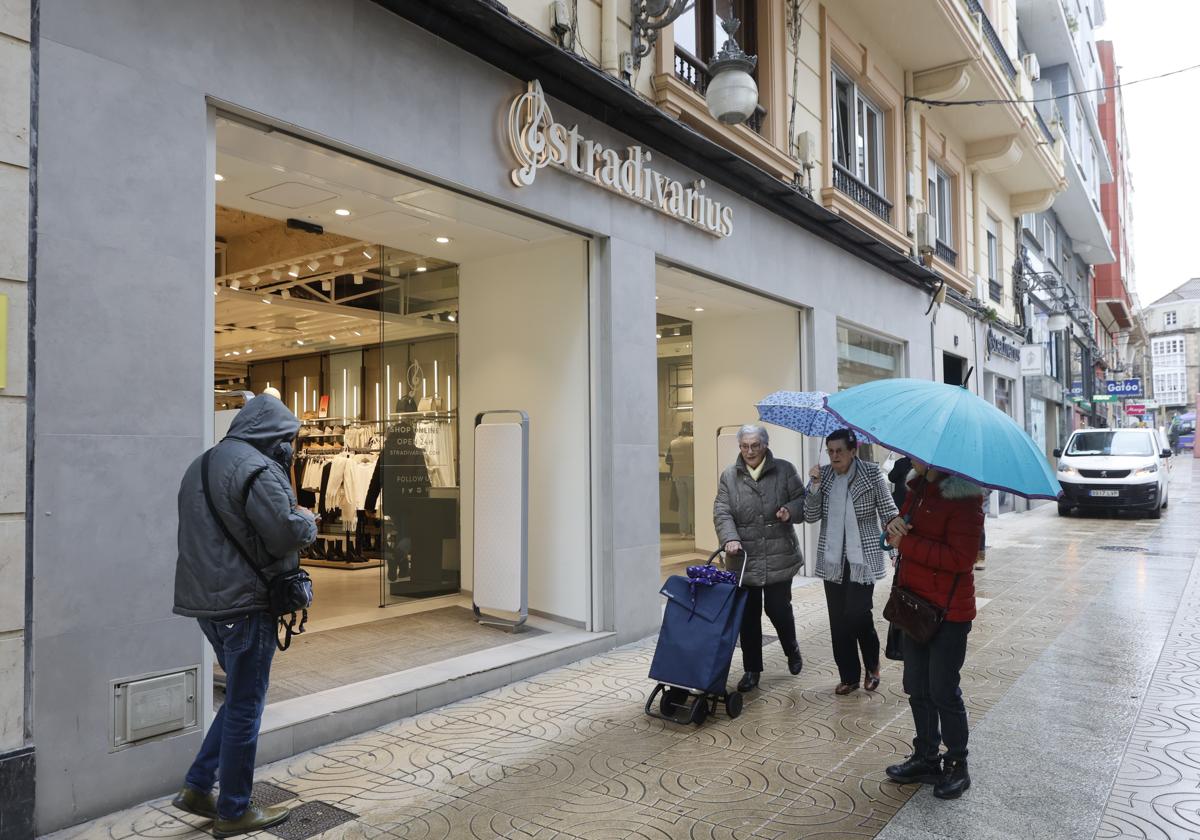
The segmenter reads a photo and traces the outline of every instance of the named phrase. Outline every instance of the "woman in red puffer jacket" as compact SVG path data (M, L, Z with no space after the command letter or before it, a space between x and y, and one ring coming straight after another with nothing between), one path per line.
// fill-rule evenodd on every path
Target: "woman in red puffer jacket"
M971 624L976 615L973 570L984 525L981 501L987 491L965 479L938 471L914 460L908 495L901 513L905 519L889 525L889 543L901 553L895 582L936 606L947 609L946 616L934 637L923 645L903 635L904 687L909 696L915 725L914 752L905 762L886 768L892 781L932 783L937 798L957 798L971 785L967 767L968 723L959 683ZM944 758L938 754L942 742L947 747Z

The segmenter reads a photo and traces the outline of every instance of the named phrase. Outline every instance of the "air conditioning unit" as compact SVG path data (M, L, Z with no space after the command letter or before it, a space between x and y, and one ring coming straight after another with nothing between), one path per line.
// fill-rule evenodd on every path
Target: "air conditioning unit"
M817 138L811 131L803 131L796 136L795 147L795 156L802 166L807 169L812 168L815 164L818 155L817 142Z
M917 242L918 252L923 254L936 252L936 223L932 215L927 212L917 213Z
M1040 65L1036 55L1032 53L1021 56L1021 63L1026 73L1030 80L1035 81L1040 79Z
M975 288L975 298L981 301L990 301L990 293L988 281L982 276L974 273L973 277Z

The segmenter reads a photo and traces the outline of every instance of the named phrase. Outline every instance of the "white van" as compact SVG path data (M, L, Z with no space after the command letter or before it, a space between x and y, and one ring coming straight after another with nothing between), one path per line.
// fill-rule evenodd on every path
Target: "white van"
M1058 460L1057 476L1064 492L1058 503L1059 516L1068 516L1073 508L1144 511L1152 518L1160 518L1162 509L1167 508L1172 452L1155 428L1135 429L1083 429L1073 432L1065 448L1053 451Z

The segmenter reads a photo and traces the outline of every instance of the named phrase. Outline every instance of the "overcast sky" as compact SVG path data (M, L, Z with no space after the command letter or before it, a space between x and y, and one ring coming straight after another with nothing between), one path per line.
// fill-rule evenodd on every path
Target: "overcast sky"
M1192 277L1200 277L1200 69L1172 77L1136 84L1123 90L1133 188L1133 248L1135 267L1135 289L1144 307ZM1105 0L1107 19L1096 37L1112 41L1123 84L1200 62L1197 38L1200 33L1200 0Z

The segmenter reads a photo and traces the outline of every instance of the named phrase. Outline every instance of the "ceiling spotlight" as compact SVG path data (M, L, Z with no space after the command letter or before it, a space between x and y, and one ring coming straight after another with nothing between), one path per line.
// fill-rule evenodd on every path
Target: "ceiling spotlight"
M351 215L351 211L349 209L339 208L334 210L334 214L338 216L346 217Z
M398 265L391 265L388 270L389 275L394 278L398 278L400 275L400 269Z
M457 321L457 317L456 314L452 312L447 315L448 321L452 322L452 323Z
M217 182L223 182L225 179L225 177L219 173L214 173L214 180Z
M233 278L229 283L229 287L233 290L240 290L240 278Z
M214 296L219 296L220 290L219 288L213 291Z
M261 283L261 276L258 274L252 274L249 279L252 285L256 286Z
M659 332L657 333L656 334L656 339L660 339L662 338L662 334Z
M434 241L438 244L449 244L452 240L448 237L444 236L437 236Z
M299 346L304 346L305 342L301 339L297 339L295 343Z
M704 311L703 307L695 307L693 311L699 313Z
M230 352L229 352L225 352L224 355L226 358L232 355L231 354Z
M299 277L300 269L299 265L293 264L288 271L288 275L295 278Z
M357 330L353 330L353 335L361 337L362 333Z
M320 261L315 259L308 262L307 266L309 270L314 272L318 270L320 266Z
M251 354L254 350L251 348L246 348L244 352L247 355Z
M657 295L655 295L655 299L656 301L659 300L659 296Z
M285 299L291 299L291 290L286 288L281 291L281 296Z
M282 277L282 272L278 269L272 270L270 275L273 280L278 280Z
M370 249L364 249L362 252L363 256L368 260L373 259L374 255Z
M261 299L264 304L271 304L271 302L270 298L265 297Z
M336 341L336 336L332 334L330 334L329 337L330 340Z
M286 173L286 168L281 165L276 164L271 167L274 171L281 173Z
M353 283L356 285L362 285L364 281L363 280L363 275L357 273L353 275Z
M423 273L427 271L427 267L423 260L417 264L416 271L419 273Z
M232 355L235 356L240 356L240 352L235 350L236 351L232 351Z
M326 291L331 291L333 288L333 283L332 279L327 279L322 282L322 288Z
M345 258L342 254L338 254L333 256L332 260L334 265L340 267L344 265Z

